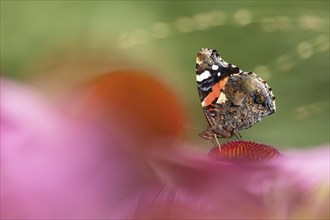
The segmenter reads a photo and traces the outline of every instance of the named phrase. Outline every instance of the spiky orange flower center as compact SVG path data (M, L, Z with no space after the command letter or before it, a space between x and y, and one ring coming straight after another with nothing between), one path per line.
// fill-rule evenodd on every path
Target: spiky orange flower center
M253 142L251 141L240 140L236 141L231 141L224 144L219 148L218 147L212 148L208 155L217 160L236 161L260 161L273 159L281 156L278 150L271 146L263 144Z

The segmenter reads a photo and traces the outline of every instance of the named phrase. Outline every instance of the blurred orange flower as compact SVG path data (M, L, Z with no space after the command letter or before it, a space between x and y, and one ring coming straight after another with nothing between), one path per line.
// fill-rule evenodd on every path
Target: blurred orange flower
M102 76L89 83L83 89L83 93L79 99L79 104L75 111L82 117L91 117L100 120L103 124L107 124L111 127L115 126L118 135L125 141L132 142L136 147L145 146L159 139L173 139L178 138L183 135L181 125L185 122L183 108L176 96L164 83L151 76L151 73L146 73L142 71L124 69L126 70L118 70Z

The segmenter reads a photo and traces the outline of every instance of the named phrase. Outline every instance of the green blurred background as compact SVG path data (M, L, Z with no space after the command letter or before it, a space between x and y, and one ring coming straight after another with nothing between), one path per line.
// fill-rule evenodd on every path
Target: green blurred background
M244 138L277 146L281 148L313 146L329 143L329 1L156 1L1 1L1 74L32 85L47 93L57 94L66 88L74 86L82 81L115 68L126 67L144 69L167 83L177 94L185 109L188 121L186 125L204 130L206 123L198 98L195 79L195 57L200 47L208 47L217 49L225 60L238 66L246 71L254 71L268 81L276 96L277 112L251 128L241 132ZM196 130L184 128L192 141L208 146L197 135Z

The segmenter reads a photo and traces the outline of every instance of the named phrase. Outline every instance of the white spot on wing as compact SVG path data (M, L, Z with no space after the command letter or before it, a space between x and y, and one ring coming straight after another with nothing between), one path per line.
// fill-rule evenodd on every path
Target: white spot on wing
M219 68L219 66L217 65L212 65L212 70L218 70Z
M226 95L222 92L220 92L220 95L217 101L217 104L221 104L227 101Z
M221 72L219 72L218 71L217 76L221 76Z
M207 70L205 70L205 71L198 75L197 73L196 78L197 82L199 82L203 81L203 80L208 78L211 77L211 73Z

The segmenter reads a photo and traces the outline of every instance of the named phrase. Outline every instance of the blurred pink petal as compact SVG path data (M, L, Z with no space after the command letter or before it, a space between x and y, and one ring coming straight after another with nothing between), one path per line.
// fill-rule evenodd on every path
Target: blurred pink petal
M179 219L177 218L189 219L193 218L202 219L208 218L215 219L322 219L329 219L329 148L324 147L304 152L300 152L270 161L233 163L221 161L211 161L199 153L186 150L175 150L171 155L161 156L153 162L156 172L162 181L163 185L146 187L124 202L114 217L121 218ZM316 153L319 157L314 157Z
M74 117L66 112L47 102L40 96L29 89L2 78L1 83L1 218L96 218L107 217L117 203L121 202L122 198L143 185L146 180L150 178L146 170L144 162L133 159L134 155L125 152L125 148L107 129L105 134L103 127L99 124Z
M155 132L151 133L153 123L139 124L132 123L134 129L141 127L139 131L143 138L132 135L135 129L125 130L129 124L119 125L121 118L117 118L112 114L106 114L113 104L107 104L108 99L101 99L98 106L106 112L101 113L85 104L84 114L73 114L66 108L61 108L47 101L28 88L1 78L1 218L33 219L38 218L69 218L84 219L111 218L120 219L124 218L155 219L201 218L226 219L244 218L313 219L329 218L329 146L311 150L283 153L285 156L272 160L234 163L226 161L212 161L206 152L194 151L175 138L176 131L172 130L173 123L181 119L177 114L170 123L164 122L165 130L159 127ZM148 147L142 155L134 145L143 145L143 140L152 134L153 141L148 142ZM159 142L167 134L172 134L175 141ZM139 109L134 117L139 117L138 112L143 109L138 106L134 110ZM147 115L143 115L148 120L152 119ZM164 108L161 114L167 114Z

